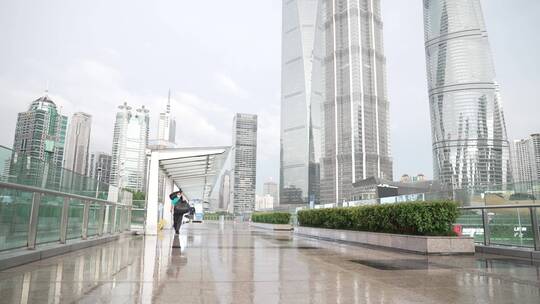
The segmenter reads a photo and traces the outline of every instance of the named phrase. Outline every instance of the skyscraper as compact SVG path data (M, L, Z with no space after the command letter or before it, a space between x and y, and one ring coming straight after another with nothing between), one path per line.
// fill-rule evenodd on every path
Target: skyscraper
M144 106L134 111L125 103L119 107L120 111L116 115L113 139L111 173L111 184L124 188L140 191L145 191L146 163L146 150L148 142L149 128L149 112Z
M61 114L55 103L51 100L46 91L45 95L33 101L26 112L22 112L18 114L13 149L16 153L25 155L51 164L60 169L63 164L65 144L67 117Z
M455 188L480 187L488 185L500 185L511 181L509 158L509 144L507 137L502 105L495 80L495 73L486 28L484 23L480 0L424 0L425 45L427 66L434 163L434 177L444 185Z
M540 178L540 134L532 134L528 139L514 140L512 147L512 164L514 181L517 183L529 183L533 181L538 181Z
M165 112L160 113L159 117L158 134L158 142L162 145L174 145L175 141L176 121L171 117L170 92L169 90L167 107Z
M320 190L322 203L331 203L351 200L353 183L372 177L388 180L393 179L389 129L389 103L386 90L386 61L383 49L382 28L383 28L380 10L380 0L360 1L338 0L320 1L321 25L318 29L324 42L323 62L324 74L323 133L322 138L321 181Z
M279 204L300 204L307 203L310 197L318 201L319 191L320 167L319 163L321 147L321 114L322 88L320 80L322 76L320 51L322 50L322 43L320 35L316 35L317 21L321 1L305 0L283 0L282 35L282 69L281 92L281 129L280 152L280 193L291 191L301 194L297 196L281 196Z
M254 211L255 203L256 172L257 136L257 115L249 114L245 114L237 113L233 120L233 133L232 156L233 165L232 168L232 194L231 192L234 213L242 213Z
M89 168L87 175L95 179L97 179L104 183L110 184L111 167L112 161L112 156L109 154L101 152L95 152L91 154L88 168Z
M64 163L64 167L78 174L85 175L87 170L89 154L89 150L91 127L91 115L81 112L73 113L69 126L67 136Z
M278 185L274 182L270 181L263 183L263 196L267 195L271 195L269 196L273 197L273 206L277 206L279 205L278 198L279 197L278 192Z

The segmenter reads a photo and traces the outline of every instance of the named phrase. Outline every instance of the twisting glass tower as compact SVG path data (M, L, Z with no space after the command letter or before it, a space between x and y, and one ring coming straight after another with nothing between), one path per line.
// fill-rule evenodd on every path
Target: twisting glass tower
M505 184L511 180L509 160L509 146L501 103L495 78L494 67L481 7L480 0L424 0L425 45L427 66L434 162L434 176L448 187L459 188L480 187Z

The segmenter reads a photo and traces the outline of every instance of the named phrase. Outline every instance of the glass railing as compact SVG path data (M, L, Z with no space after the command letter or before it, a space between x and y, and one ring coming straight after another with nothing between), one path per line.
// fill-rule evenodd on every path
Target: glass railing
M24 185L19 185L0 181L0 251L18 248L34 249L42 244L53 243L68 243L73 240L82 239L125 231L130 229L128 224L131 210L131 205L122 204L84 196Z
M131 230L144 230L146 217L146 202L143 200L134 200L133 203L131 211L131 221L130 219Z
M540 206L519 204L519 205L506 205L471 207L461 207L461 214L456 223L458 230L463 235L474 237L475 242L487 245L495 245L530 248L536 250L540 250L540 229L538 223L538 218L540 214Z
M33 249L42 244L58 242L63 243L78 239L84 239L109 233L114 233L129 229L129 222L131 215L131 194L126 191L118 191L107 184L86 176L81 175L36 158L16 153L10 149L0 146L0 251L4 250L25 247ZM115 195L111 196L110 189Z
M51 162L47 162L40 159L16 152L3 146L0 146L0 181L8 183L31 186L66 193L102 199L103 200L112 199L109 196L111 186L91 177L79 174L61 167L56 166ZM125 196L131 196L125 191L113 191L118 193L118 197L113 198L114 201L126 201Z

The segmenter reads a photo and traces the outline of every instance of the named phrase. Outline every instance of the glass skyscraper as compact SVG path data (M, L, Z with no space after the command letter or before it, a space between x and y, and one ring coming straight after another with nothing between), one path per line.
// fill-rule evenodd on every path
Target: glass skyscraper
M321 57L317 55L323 47L317 29L317 18L320 13L320 1L306 0L283 0L282 23L282 68L281 99L281 129L280 152L280 195L279 204L287 205L292 204L306 204L310 198L318 201L319 193L319 162L321 147L321 112L322 90L320 79L323 75L320 67ZM297 195L287 195L293 192Z
M86 175L89 158L89 150L91 127L91 115L81 112L73 113L69 126L67 136L64 160L64 166L65 168L81 175Z
M324 86L323 120L324 132L322 137L323 149L321 163L321 200L324 204L352 200L352 184L370 177L375 177L387 180L393 179L389 129L389 104L386 88L386 61L383 49L382 21L380 11L380 0L326 0L320 2L322 40L324 44L323 56Z
M33 101L26 112L22 112L18 114L17 123L15 133L13 149L16 153L20 154L44 161L53 165L58 168L62 168L63 166L65 143L67 123L67 117L61 114L57 106L49 97L47 93L45 95Z
M480 0L424 0L425 45L427 66L434 163L434 177L444 185L455 188L480 187L488 185L507 184L511 179L509 156L509 143L507 139L504 117L495 77L494 67L481 7Z
M112 184L122 188L127 188L138 191L145 191L146 171L147 162L146 159L146 149L148 144L149 128L149 111L143 106L133 112L131 105L130 107L125 103L119 107L120 111L116 115L113 138L111 173L110 180Z

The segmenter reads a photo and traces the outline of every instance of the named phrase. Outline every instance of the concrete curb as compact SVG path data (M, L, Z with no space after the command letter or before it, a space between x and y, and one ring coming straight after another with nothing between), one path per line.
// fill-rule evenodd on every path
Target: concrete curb
M262 223L252 222L251 221L250 226L258 228L267 229L277 231L292 231L294 228L289 224L274 224Z
M461 254L474 254L475 250L475 246L473 238L469 237L450 237L404 235L358 231L317 228L305 227L295 227L295 234L326 240L343 242L355 244L369 245L378 247L429 255L431 254L438 255Z
M55 256L98 245L117 240L124 234L114 235L106 236L84 240L71 241L70 243L64 244L54 243L56 244L46 244L38 247L34 250L29 250L25 248L11 250L0 254L0 271L10 268L41 260Z

